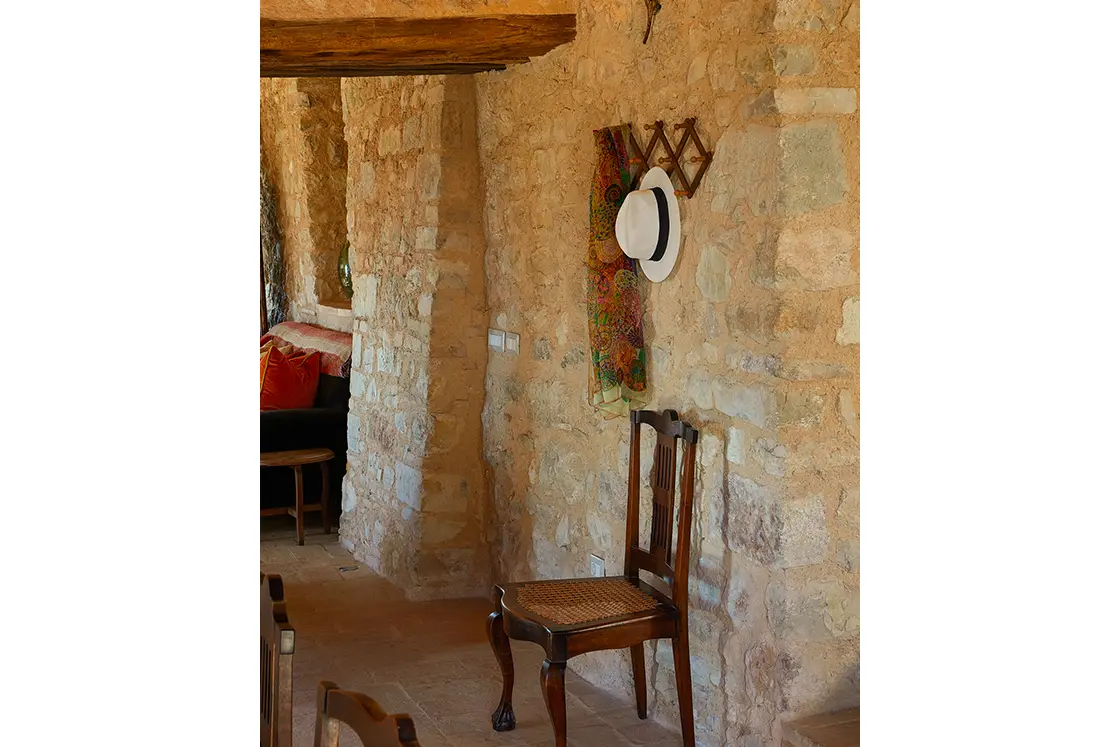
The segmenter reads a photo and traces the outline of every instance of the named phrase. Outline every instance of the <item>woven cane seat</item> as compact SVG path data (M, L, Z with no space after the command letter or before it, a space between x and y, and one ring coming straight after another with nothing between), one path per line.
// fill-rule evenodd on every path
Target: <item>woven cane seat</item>
M521 607L546 620L563 625L573 625L591 622L617 616L654 610L659 606L658 600L624 579L575 579L569 580L526 583L517 587L517 602Z

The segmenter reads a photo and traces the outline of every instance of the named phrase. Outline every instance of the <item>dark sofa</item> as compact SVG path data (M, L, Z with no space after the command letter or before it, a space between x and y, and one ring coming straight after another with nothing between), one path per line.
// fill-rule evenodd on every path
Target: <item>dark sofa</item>
M332 521L336 527L341 505L341 486L346 464L347 422L350 379L321 373L313 408L260 411L261 452L323 447L331 449L336 456L330 463L330 501ZM261 468L261 509L295 505L295 494L293 470L289 468ZM317 503L321 493L321 472L317 466L303 467L304 499L307 503Z

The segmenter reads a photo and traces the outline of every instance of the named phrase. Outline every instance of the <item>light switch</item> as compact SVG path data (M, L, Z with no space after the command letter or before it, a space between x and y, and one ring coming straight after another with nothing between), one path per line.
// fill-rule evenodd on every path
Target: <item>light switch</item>
M519 352L519 335L515 333L505 332L505 351L517 355Z
M502 330L492 329L488 329L488 346L492 349L499 351L505 350L506 340L506 334Z

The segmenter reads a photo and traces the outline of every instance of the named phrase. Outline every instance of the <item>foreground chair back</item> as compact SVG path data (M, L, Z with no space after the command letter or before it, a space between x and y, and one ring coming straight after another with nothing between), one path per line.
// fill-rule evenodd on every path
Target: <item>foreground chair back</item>
M261 747L292 747L292 679L295 633L288 621L281 577L277 575L260 573L261 630L260 635L260 695Z
M697 430L679 419L677 412L631 411L628 500L624 576L497 584L494 589L495 611L489 617L489 638L504 678L501 699L490 720L495 731L508 731L516 727L512 704L514 671L509 639L533 641L544 648L546 656L541 673L541 685L551 719L557 747L566 747L566 716L564 677L567 659L590 651L630 648L639 718L646 718L647 700L643 641L671 638L684 746L695 747L687 621L688 577ZM651 531L648 549L643 549L639 540L641 471L641 426L651 427L657 434L651 478L653 497ZM677 443L683 446L675 553L673 542L674 499L677 486ZM661 579L667 594L638 578L642 569Z
M314 747L339 747L341 724L345 724L355 732L364 747L421 747L416 739L414 725L410 717L404 714L387 715L375 700L361 693L342 690L333 682L323 681L318 686L315 738Z

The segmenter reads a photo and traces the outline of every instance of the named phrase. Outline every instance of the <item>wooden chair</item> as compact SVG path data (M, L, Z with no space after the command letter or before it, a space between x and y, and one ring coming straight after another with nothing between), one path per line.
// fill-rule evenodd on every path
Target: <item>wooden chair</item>
M564 675L568 659L595 650L630 648L639 718L646 718L647 695L643 643L648 640L672 638L684 746L695 747L687 619L689 547L691 533L695 455L698 431L679 419L675 410L661 412L631 411L628 500L624 575L616 577L555 580L499 584L494 587L495 612L489 616L489 638L504 678L501 699L491 719L495 731L507 731L516 727L512 704L514 671L509 639L533 641L544 648L546 656L539 677L553 727L557 747L566 747L566 718ZM658 432L652 473L653 509L649 551L639 546L640 445L642 423ZM671 564L677 441L684 443L676 552ZM640 569L656 575L668 586L669 596L639 578Z
M339 747L340 725L345 724L353 730L365 747L420 747L411 718L407 714L387 715L375 700L361 693L342 690L333 682L323 681L318 688L314 747Z
M261 573L260 599L261 609L260 657L261 672L260 705L262 747L292 747L292 681L295 633L287 618L282 579L279 575Z

